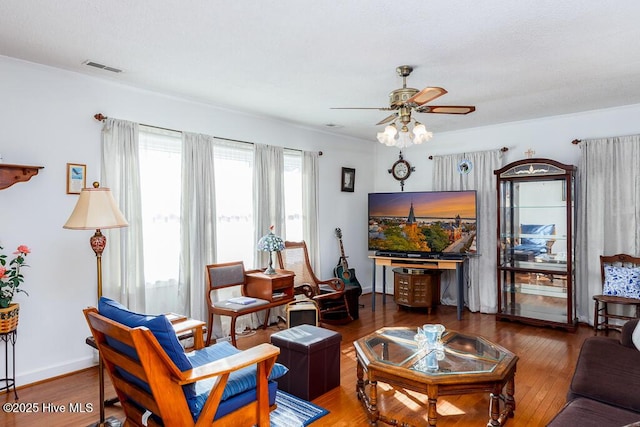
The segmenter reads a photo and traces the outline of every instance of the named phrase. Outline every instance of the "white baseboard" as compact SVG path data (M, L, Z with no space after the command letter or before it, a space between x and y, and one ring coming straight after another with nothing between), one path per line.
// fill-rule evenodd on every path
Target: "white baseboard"
M97 356L88 356L62 364L47 367L16 375L16 386L20 387L45 380L51 379L63 375L82 370L97 365L98 361Z

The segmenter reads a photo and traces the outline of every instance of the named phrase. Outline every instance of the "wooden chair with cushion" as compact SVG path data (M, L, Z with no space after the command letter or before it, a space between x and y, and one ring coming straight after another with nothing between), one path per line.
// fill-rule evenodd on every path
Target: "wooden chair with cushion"
M336 277L325 280L318 279L311 267L305 241L297 242L285 241L285 249L277 253L280 268L295 272L294 286L297 294L303 294L317 303L319 310L319 319L320 323L339 324L348 323L354 319L350 311L344 282Z
M270 425L270 410L274 409L277 384L275 380L286 373L287 369L276 362L279 352L278 348L269 344L263 344L241 352L226 342L188 353L184 352L168 319L164 315L152 316L132 312L113 300L101 297L98 308L85 308L84 313L104 363L126 416L125 426L187 426Z
M594 315L594 334L603 329L606 335L611 329L620 331L623 326L609 322L613 319L627 321L636 318L640 318L640 258L625 254L617 254L610 256L600 256L601 275L603 287L603 294L592 296L595 302ZM634 316L609 312L609 304L634 307Z
M251 302L246 304L238 304L229 299L221 300L216 300L212 294L218 290L235 286L241 287L242 296L244 293L244 286L246 282L245 269L242 261L234 262L206 265L208 287L206 291L206 297L208 310L209 314L208 319L208 330L207 334L206 345L209 346L211 342L214 315L227 316L231 317L230 334L232 345L236 347L236 337L235 330L237 317L263 310L267 310L265 317L265 327L269 316L269 310L274 304L264 299L256 298L251 298Z

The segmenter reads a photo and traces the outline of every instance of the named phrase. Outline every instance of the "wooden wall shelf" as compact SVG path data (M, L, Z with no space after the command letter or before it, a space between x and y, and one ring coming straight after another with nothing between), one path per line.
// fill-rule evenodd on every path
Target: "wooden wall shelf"
M18 182L25 182L30 180L32 176L37 175L40 169L45 168L42 166L33 166L9 164L0 163L0 190L7 188Z

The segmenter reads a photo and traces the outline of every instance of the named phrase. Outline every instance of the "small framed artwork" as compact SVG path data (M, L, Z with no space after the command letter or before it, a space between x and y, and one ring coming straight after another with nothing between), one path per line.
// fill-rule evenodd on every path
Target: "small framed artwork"
M355 184L355 169L351 168L347 168L343 167L342 172L341 191L346 192L354 192Z
M80 194L81 190L86 186L86 165L80 164L67 163L67 175L66 194Z

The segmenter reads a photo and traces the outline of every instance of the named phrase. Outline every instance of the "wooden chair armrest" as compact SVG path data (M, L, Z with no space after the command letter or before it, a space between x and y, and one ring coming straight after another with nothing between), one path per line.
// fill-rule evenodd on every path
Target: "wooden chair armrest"
M342 291L345 289L345 285L343 281L340 279L336 277L321 281L318 282L318 286L321 285L328 285L332 288L337 291Z
M181 385L188 384L201 380L217 376L225 375L250 365L262 362L267 361L267 375L269 374L280 352L279 348L268 343L264 343L243 351L240 353L216 360L183 373L183 377L177 382Z
M337 291L335 292L321 294L314 296L313 299L315 301L320 301L335 300L341 298L343 298L345 294L341 291Z

